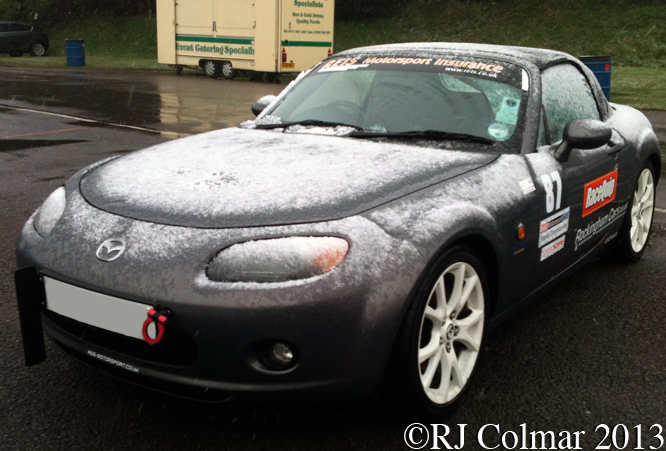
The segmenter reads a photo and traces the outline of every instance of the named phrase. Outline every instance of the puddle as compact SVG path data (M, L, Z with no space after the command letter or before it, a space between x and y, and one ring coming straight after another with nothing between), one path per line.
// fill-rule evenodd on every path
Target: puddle
M33 140L25 139L0 139L0 152L12 152L43 147L52 147L61 145L88 142L87 140L47 140L31 139Z
M91 121L78 120L74 120L74 121L67 122L68 125L71 125L83 127L108 127L108 124L99 122Z

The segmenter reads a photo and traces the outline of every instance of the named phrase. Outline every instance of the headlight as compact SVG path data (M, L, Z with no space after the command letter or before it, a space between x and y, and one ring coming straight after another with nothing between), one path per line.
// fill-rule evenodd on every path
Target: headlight
M66 204L65 187L60 187L50 194L38 210L34 221L34 225L37 233L43 237L46 237L51 231L64 212Z
M209 263L207 270L207 275L211 280L223 282L257 282L261 283L280 282L308 278L327 273L342 262L348 253L349 245L346 240L334 237L288 237L282 238L249 241L231 246L219 252Z

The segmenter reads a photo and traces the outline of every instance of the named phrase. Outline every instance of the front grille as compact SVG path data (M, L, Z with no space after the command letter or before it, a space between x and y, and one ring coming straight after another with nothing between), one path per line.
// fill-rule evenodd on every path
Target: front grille
M143 361L172 366L185 367L194 365L197 360L197 345L189 335L170 324L160 342L154 345L150 345L143 341L112 332L74 320L51 311L47 310L43 312L46 319L56 328L71 335L73 339L83 342L92 344L119 354Z

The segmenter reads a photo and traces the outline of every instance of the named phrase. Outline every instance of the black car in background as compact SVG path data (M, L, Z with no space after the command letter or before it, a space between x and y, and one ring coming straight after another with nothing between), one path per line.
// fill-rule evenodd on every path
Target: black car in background
M47 35L38 27L29 23L0 21L0 53L7 53L13 56L18 57L23 55L23 53L30 53L34 56L44 56L49 47L49 41Z

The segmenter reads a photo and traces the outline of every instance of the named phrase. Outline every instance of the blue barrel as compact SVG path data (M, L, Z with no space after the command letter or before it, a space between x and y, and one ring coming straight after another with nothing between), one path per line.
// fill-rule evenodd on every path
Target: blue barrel
M611 75L612 63L612 56L583 56L579 58L594 74L598 81L607 100L610 100Z
M80 39L66 39L66 47L65 45L66 53L66 60L67 66L76 67L85 66L85 41Z

